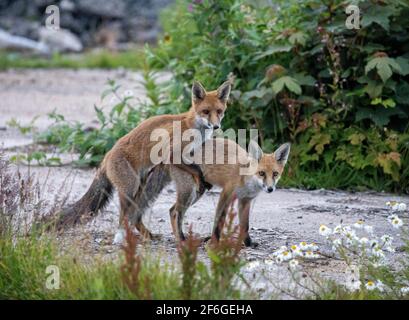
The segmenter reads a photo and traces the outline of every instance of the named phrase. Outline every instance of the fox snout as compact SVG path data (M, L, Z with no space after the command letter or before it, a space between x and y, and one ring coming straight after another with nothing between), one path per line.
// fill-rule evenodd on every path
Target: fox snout
M267 187L267 192L270 193L274 191L275 191L275 186L269 186L271 187Z
M213 120L204 117L200 117L199 122L202 126L208 129L212 129L216 130L220 128L221 126L221 122L219 119L215 120L211 121Z
M265 192L270 193L271 193L276 190L276 188L275 184L269 185L267 185L263 184L263 188Z

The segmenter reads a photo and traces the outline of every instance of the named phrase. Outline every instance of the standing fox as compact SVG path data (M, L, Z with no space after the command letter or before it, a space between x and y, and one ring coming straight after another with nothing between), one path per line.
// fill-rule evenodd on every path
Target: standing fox
M258 245L252 242L249 232L249 216L251 204L261 190L270 193L274 191L283 171L289 156L290 144L286 143L282 145L272 154L264 154L255 142L250 143L250 155L232 140L216 138L206 141L202 147L203 152L201 162L195 161L195 163L203 163L200 165L206 182L221 187L222 191L217 205L212 236L218 241L227 211L234 198L238 198L239 206L239 218L241 230L245 236L244 244L249 247ZM177 241L183 241L185 237L182 228L184 215L188 208L200 198L195 191L192 177L179 169L174 167L162 168L158 166L152 173L146 185L146 193L151 201L171 179L162 179L163 171L168 169L170 177L176 182L177 200L170 210L171 225ZM236 149L235 161L229 161L229 151ZM209 157L209 152L213 160L211 164L207 164ZM143 202L142 206L146 208L148 203ZM241 173L244 168L248 174Z
M62 211L56 226L60 228L77 223L84 214L88 213L95 214L107 204L115 187L118 191L120 204L120 228L122 225L125 217L129 217L129 222L133 223L143 238L151 238L152 234L145 228L141 220L141 215L136 213L139 209L138 198L149 174L156 164L152 163L151 154L152 148L156 145L157 141L152 141L152 134L154 130L159 129L167 131L169 138L170 154L172 158L174 143L186 144L173 138L173 124L179 121L182 134L189 129L197 129L204 140L209 138L214 129L219 128L226 109L226 105L231 89L231 81L226 81L216 90L207 92L200 83L195 82L192 87L192 106L188 112L177 115L163 115L150 118L144 121L129 133L118 140L112 149L108 152L103 160L89 189L82 198L71 207ZM202 173L196 165L187 165L182 160L182 164L171 164L190 175L196 184L201 184ZM117 242L121 241L123 229L115 236ZM161 174L155 176L160 179ZM204 188L200 188L202 193Z

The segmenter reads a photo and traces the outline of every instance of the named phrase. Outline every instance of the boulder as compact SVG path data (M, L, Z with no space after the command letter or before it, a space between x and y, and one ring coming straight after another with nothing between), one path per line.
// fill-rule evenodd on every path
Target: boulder
M0 30L0 49L14 50L19 51L32 51L38 54L49 55L50 53L50 48L44 43L39 42L19 36L13 35L1 29Z
M76 2L76 10L87 14L94 15L101 17L108 18L124 18L126 10L125 2L122 0L107 1L95 0L81 0Z
M46 45L50 48L52 52L80 52L83 50L83 46L79 38L74 34L68 30L60 28L59 30L53 30L45 27L41 27L39 31L40 42Z

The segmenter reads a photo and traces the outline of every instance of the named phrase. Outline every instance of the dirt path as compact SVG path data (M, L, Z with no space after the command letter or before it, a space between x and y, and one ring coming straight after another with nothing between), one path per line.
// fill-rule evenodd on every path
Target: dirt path
M341 222L353 223L360 219L374 226L377 234L396 234L386 222L387 211L384 202L391 200L401 201L409 204L409 197L378 193L351 193L325 190L311 191L280 189L271 194L261 194L254 205L250 219L252 238L260 244L258 248L244 250L244 254L248 260L259 260L267 258L275 249L282 245L290 245L302 241L315 242L324 249L328 249L317 232L321 223L333 227ZM100 94L105 88L106 78L114 78L123 86L123 90L133 90L136 98L144 99L144 92L136 80L141 80L140 74L126 71L106 71L28 70L0 72L0 142L6 148L17 147L32 143L30 137L24 136L14 129L7 128L6 123L10 118L16 118L23 124L29 123L34 116L40 115L37 125L41 131L49 125L49 121L44 115L54 109L62 113L70 120L77 120L90 123L95 119L93 104L100 104ZM84 248L88 253L113 254L119 249L111 245L118 221L117 197L94 221L69 232L70 236L85 243ZM44 185L43 191L46 198L51 199L57 194L69 192L71 201L77 199L88 187L92 179L94 170L83 170L66 167L31 167L30 170L35 173ZM154 233L163 235L163 239L153 243L152 249L174 257L176 250L170 226L168 211L175 198L174 187L170 186L161 195L149 214L145 217L147 224ZM218 197L218 190L208 193L187 212L185 227L193 225L193 231L207 237L211 231L215 207ZM311 268L325 276L338 278L345 268L336 261L329 259L310 264ZM280 275L283 270L279 268L276 274ZM20 170L28 170L23 165Z

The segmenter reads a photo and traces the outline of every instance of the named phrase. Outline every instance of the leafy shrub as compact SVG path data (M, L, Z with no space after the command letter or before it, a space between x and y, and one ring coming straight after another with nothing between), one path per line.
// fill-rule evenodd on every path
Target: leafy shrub
M201 0L195 1L179 0L172 6L162 12L164 34L157 47L146 50L147 68L144 72L144 85L148 93L149 101L137 106L127 97L118 97L119 101L108 114L99 108L95 108L99 126L91 131L79 123L68 123L60 115L52 114L57 124L39 137L39 141L56 144L64 151L77 151L80 155L79 164L96 165L117 140L144 119L157 114L178 113L188 109L190 102L190 87L193 79L198 79L209 87L216 87L232 73L236 77L230 105L223 124L223 128L258 128L263 150L273 150L276 144L289 140L293 143L291 160L281 184L288 186L311 188L328 188L369 189L409 192L409 29L409 5L404 1L377 1L373 0L353 1L334 0L276 1L270 6L243 0ZM361 13L361 29L347 30L345 8L350 3L358 3ZM171 80L160 85L155 82L155 74L149 70L170 70L173 76ZM118 87L111 80L109 91L104 93L118 96Z
M237 78L232 96L232 103L224 121L224 128L259 128L261 142L267 150L285 139L295 143L292 154L290 178L285 180L288 185L312 187L363 187L404 191L408 192L408 159L409 49L409 5L403 1L356 1L361 11L361 29L349 31L345 25L346 18L345 7L354 1L333 0L275 1L273 6L255 6L253 2L237 0L215 0L191 1L180 0L162 14L165 33L158 47L146 54L151 67L169 69L175 75L169 85L172 90L185 98L185 109L189 105L188 90L193 79L198 79L210 87L218 86L232 71Z

